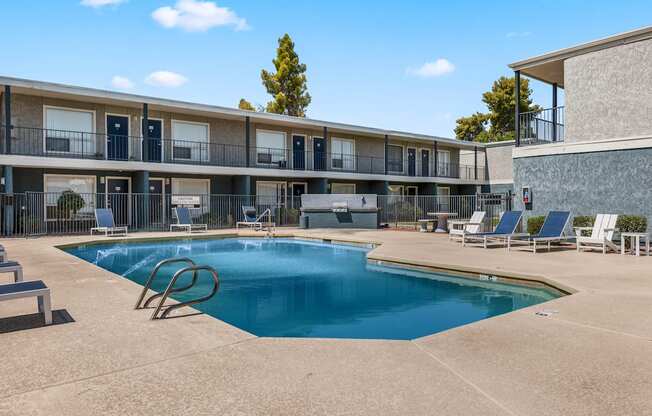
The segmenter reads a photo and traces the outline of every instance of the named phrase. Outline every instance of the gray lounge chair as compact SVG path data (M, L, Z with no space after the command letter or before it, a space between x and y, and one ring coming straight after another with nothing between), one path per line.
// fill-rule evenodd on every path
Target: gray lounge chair
M38 312L44 314L44 319L46 326L52 323L51 301L50 290L40 279L36 281L26 281L8 284L0 285L0 301L22 298L37 297L37 302Z
M7 261L7 254L5 249L4 246L0 245L0 261Z
M95 209L96 227L91 228L90 232L92 236L94 232L103 232L105 236L114 235L127 235L129 229L125 226L116 226L113 215L112 209L104 208L100 209Z
M535 235L526 235L528 243L532 243L533 252L536 253L537 249L537 242L547 243L548 250L550 250L552 242L556 242L575 237L565 236L564 234L570 218L570 211L549 211L539 232ZM507 236L507 248L509 250L514 239L520 239L520 236Z
M23 273L22 266L18 262L14 261L2 261L0 264L0 273L14 273L14 282L19 282L23 281Z
M177 221L177 224L170 224L170 232L177 228L185 229L189 233L196 231L208 231L207 224L194 224L189 208L185 207L175 207L174 210Z
M487 248L488 241L493 240L502 240L506 241L508 237L527 236L527 234L519 234L515 232L521 220L522 215L522 211L506 211L502 216L498 224L493 232L475 233L464 234L462 237L462 245L465 246L468 241L479 240L483 242L483 247Z

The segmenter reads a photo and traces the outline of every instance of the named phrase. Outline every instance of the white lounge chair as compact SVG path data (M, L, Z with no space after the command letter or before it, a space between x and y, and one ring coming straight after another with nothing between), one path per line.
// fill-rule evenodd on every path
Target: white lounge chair
M618 217L616 214L597 214L593 227L575 227L577 247L578 252L584 249L597 249L601 248L604 254L606 254L608 248L617 252L620 248L612 241ZM581 232L586 230L591 230L591 236L583 236Z
M176 207L174 209L177 220L177 224L170 224L170 231L173 231L174 228L178 228L185 229L188 233L192 233L194 231L208 231L207 224L200 224L194 223L190 212L189 208L185 207Z
M449 239L459 238L462 239L465 234L475 234L480 232L482 224L484 220L485 215L485 211L475 211L469 220L448 220L449 228Z
M95 231L99 232L103 232L105 236L114 235L127 235L129 229L125 226L116 226L113 215L112 209L95 209L96 227L91 228L90 233L92 236Z

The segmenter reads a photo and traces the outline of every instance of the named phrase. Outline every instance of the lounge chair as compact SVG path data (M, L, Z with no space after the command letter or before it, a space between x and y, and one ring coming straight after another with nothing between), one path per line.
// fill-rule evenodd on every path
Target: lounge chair
M14 273L14 282L19 282L23 281L23 275L22 266L18 262L14 261L2 261L0 264L0 273Z
M536 253L537 249L537 243L547 243L548 249L549 251L551 248L551 243L554 242L565 240L572 237L565 236L564 233L570 218L570 211L550 211L546 217L542 226L538 233L534 235L527 235L528 239L528 243L532 243L533 252ZM511 247L511 244L514 239L519 239L520 237L507 236L507 245L508 251Z
M113 215L112 209L105 208L101 209L95 209L96 227L91 228L90 233L92 236L94 232L103 232L105 236L114 235L127 235L128 231L127 226L116 226Z
M37 297L38 312L44 314L45 325L48 325L52 323L51 301L50 293L50 289L45 285L43 281L38 280L36 281L23 281L15 283L0 285L0 301L22 298L33 297Z
M7 254L5 249L4 246L0 245L0 261L6 261L7 259Z
M578 252L583 249L591 249L602 248L603 254L606 254L608 248L609 248L617 252L619 248L612 240L618 217L616 214L597 214L593 227L575 227L577 247ZM591 230L591 236L583 236L581 232L586 230Z
M476 234L480 232L482 224L484 220L485 215L485 211L475 211L469 220L449 220L449 239L458 238L456 237L462 238L464 234Z
M499 222L493 232L478 233L470 234L464 234L462 237L462 247L466 245L467 240L481 240L485 249L489 240L498 239L507 240L508 237L527 236L527 234L515 234L516 230L520 222L522 215L522 211L506 211L501 217Z
M174 209L177 220L177 224L170 224L170 231L173 231L174 228L179 228L187 230L188 233L192 233L194 231L208 231L207 224L194 224L189 208L185 207L177 207Z
M269 221L263 224L262 219L266 216L271 217L271 211L268 207L262 214L258 215L255 206L242 206L242 210L244 221L240 221L236 222L236 230L242 225L243 226L252 227L256 230L262 230L264 225L266 224L270 227L275 227L275 223Z

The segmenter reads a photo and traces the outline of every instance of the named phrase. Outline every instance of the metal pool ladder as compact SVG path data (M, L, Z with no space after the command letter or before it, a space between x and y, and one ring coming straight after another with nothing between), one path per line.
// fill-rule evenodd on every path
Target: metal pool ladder
M191 259L184 257L179 258L169 258L161 261L155 266L145 284L135 306L135 309L147 308L154 299L161 298L150 319L163 319L167 317L171 311L186 306L188 306L203 302L213 297L219 291L219 277L217 271L212 267L205 265L197 266ZM213 281L213 287L209 294L204 296L170 305L165 305L165 302L171 294L185 291L192 288L197 282L200 271L208 271ZM155 294L146 299L145 297L161 267L167 264L172 264L174 263L186 263L188 266L178 270L172 277L164 292ZM185 286L176 288L174 286L177 280L183 275L192 272L192 279L191 283ZM165 308L162 313L160 313L163 308Z

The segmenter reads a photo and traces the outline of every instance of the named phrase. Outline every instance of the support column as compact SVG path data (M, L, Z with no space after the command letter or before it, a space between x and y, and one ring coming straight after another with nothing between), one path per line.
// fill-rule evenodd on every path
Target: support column
M553 82L552 87L552 127L553 125L552 134L552 141L555 142L557 141L557 107L558 103L557 102L558 84Z
M11 86L6 85L4 89L4 96L5 118L4 123L5 127L4 136L5 137L3 149L5 154L11 154L11 132L12 128L11 123Z
M251 177L248 175L240 175L238 176L233 176L233 192L235 195L246 196L252 195L251 188Z
M14 227L14 221L13 180L13 166L4 166L3 172L4 182L4 192L6 196L4 200L6 204L4 208L5 212L4 218L5 224L5 235L8 236L13 235Z
M148 108L148 104L143 102L142 117L142 138L143 142L142 147L142 161L149 161L149 151L150 147L149 138L149 129Z
M384 136L384 174L387 175L388 173L388 153L389 137L386 133Z
M250 122L250 117L246 115L245 120L245 154L246 152L245 159L245 166L248 167L250 166L250 133L251 135L250 127L251 129Z
M520 72L518 69L515 73L515 133L515 145L516 147L520 146Z
M434 146L433 153L434 151L433 159L434 167L434 171L432 176L437 177L438 175L438 144L435 140L433 148Z
M477 146L474 146L474 175L476 181L478 178L478 150Z

